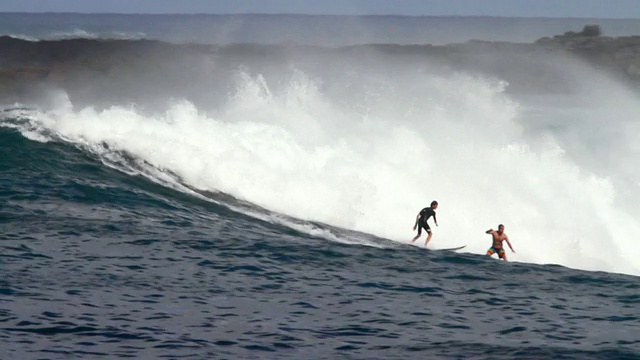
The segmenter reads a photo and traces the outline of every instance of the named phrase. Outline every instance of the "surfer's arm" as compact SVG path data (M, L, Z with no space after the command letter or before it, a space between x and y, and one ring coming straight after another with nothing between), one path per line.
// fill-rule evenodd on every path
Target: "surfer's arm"
M435 225L438 226L438 223L436 218L436 214L434 213L433 217Z
M505 236L505 239L509 247L513 253L516 253L511 244L509 240L508 236Z
M487 230L485 233L487 234L491 234L495 231L492 229Z
M420 212L416 217L415 223L414 224L413 229L414 231L417 227L419 218L420 218Z

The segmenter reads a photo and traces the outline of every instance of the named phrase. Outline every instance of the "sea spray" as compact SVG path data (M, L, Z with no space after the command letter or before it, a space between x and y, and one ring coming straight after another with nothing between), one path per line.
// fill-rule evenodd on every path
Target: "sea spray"
M439 200L439 227L434 229L433 246L441 248L467 244L467 251L483 254L490 242L484 231L503 222L517 252L511 260L540 263L555 263L578 268L639 273L635 260L639 249L627 246L640 232L633 214L615 207L616 188L610 177L602 177L576 164L553 136L530 136L525 130L528 125L517 100L505 93L506 82L466 73L438 74L418 68L391 72L365 73L366 80L313 77L298 69L283 75L273 84L263 75L237 72L235 89L226 103L214 112L201 111L188 101L172 102L165 111L154 115L143 114L134 107L114 106L100 111L91 107L76 109L63 101L56 110L32 113L33 121L45 132L90 150L101 144L126 153L155 168L169 171L190 187L204 191L223 192L275 212L303 220L320 222L408 243L413 235L411 228L416 213L433 199ZM325 84L342 81L353 91L344 98L334 97ZM608 250L603 258L603 245Z

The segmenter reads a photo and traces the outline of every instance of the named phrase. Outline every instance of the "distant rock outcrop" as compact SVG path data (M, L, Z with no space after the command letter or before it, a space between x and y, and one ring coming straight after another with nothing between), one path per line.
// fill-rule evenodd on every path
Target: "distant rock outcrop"
M551 38L547 37L538 40L533 44L550 49L557 50L563 50L587 61L598 68L603 68L624 76L628 77L630 80L640 82L640 36L614 37L603 36L599 25L586 25L581 32L567 32L561 35L557 35Z

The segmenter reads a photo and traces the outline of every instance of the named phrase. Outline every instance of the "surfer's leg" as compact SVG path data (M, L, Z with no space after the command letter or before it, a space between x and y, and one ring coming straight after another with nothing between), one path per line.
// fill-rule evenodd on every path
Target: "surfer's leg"
M427 232L427 236L424 247L425 245L425 248L431 239L432 235L432 233L430 227L426 223L425 230Z
M418 232L416 236L412 239L412 243L416 241L421 235L422 227L420 224L418 227Z
M506 251L505 253L504 249L500 249L498 254L500 258L502 258L505 262L509 261L507 260Z

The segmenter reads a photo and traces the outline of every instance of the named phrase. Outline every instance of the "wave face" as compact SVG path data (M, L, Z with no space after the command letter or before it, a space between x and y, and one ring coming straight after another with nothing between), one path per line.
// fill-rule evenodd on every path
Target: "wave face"
M20 110L19 120L7 123L36 141L61 141L78 146L124 172L129 171L129 157L144 165L142 171L154 181L167 183L164 173L170 174L172 184L203 192L221 193L292 218L327 224L407 243L416 212L436 198L441 202L436 247L449 247L467 243L469 252L484 254L489 242L483 231L504 223L518 250L512 260L542 264L551 263L582 269L640 274L636 260L640 250L634 239L640 236L637 171L629 166L638 156L633 135L639 108L632 93L602 77L582 81L574 94L506 94L507 82L410 60L395 63L386 54L383 60L366 63L334 62L327 68L313 64L258 64L259 73L248 68L218 67L208 83L193 84L193 88L206 89L197 103L212 102L201 109L188 99L169 101L161 111L122 105L76 107L63 89L50 93L45 102L48 109ZM588 71L577 66L572 72L578 77ZM598 81L597 88L588 81Z

